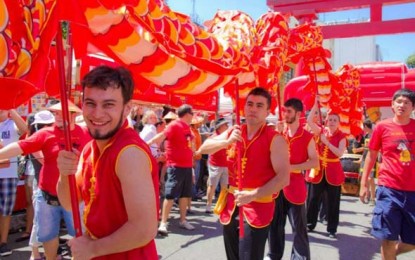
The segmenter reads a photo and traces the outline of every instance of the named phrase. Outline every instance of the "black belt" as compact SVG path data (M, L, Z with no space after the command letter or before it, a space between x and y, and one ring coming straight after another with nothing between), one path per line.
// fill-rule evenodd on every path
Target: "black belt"
M41 190L42 194L48 205L56 206L60 206L61 205L57 196L52 195L48 192L43 190Z

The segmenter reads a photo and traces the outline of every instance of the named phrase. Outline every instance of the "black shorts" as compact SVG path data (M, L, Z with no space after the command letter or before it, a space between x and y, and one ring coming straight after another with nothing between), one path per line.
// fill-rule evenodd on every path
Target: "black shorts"
M167 179L165 185L165 198L168 199L181 198L186 197L190 198L192 195L192 168L185 168L169 166L167 169Z

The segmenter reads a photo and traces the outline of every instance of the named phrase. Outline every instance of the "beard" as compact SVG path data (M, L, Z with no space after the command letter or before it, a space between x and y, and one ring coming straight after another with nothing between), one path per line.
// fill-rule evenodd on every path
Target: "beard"
M111 130L104 134L102 132L101 134L99 130L91 131L88 127L88 130L93 139L98 140L106 140L112 138L118 131L121 127L124 121L123 118L124 120L123 111L120 116L120 118L116 126Z
M293 117L289 118L285 118L285 122L288 124L291 124L295 122L296 120L296 116L294 115Z

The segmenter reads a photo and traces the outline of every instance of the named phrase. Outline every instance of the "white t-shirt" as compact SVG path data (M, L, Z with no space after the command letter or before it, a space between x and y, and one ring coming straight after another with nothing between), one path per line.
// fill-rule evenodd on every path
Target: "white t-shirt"
M13 120L9 119L6 120L0 123L0 137L2 141L3 146L7 146L7 145L18 141L19 139L18 129L16 125ZM0 169L0 178L17 178L17 157L13 157L9 159L11 162L9 167Z
M147 142L157 135L157 130L155 126L151 124L145 124L142 130L139 135L145 142ZM152 144L150 147L151 151L153 156L156 156L158 153L158 145L156 144Z

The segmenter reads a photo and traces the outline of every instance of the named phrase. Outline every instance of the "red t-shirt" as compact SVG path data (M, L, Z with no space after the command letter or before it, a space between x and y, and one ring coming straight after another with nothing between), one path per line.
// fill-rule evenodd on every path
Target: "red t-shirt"
M415 191L415 120L411 119L409 124L405 125L399 125L394 123L392 119L386 119L377 124L375 128L369 144L369 149L378 151L380 150L382 154L382 162L379 169L378 184L394 189L406 191Z
M44 164L40 171L39 180L39 188L55 196L57 196L56 187L59 176L59 171L57 165L57 159L59 151L65 149L65 145L64 132L55 126L43 128L26 139L18 141L18 144L23 151L24 154L29 154L38 151L42 151L44 158ZM86 128L76 125L74 129L70 132L72 143L72 147L81 152L84 147L91 139L91 138Z
M172 122L168 125L164 132L166 136L165 148L166 152L167 166L181 167L186 168L191 168L193 165L193 158L192 143L193 135L190 129L190 126L183 121L179 119Z
M222 167L227 167L227 155L226 148L224 148L214 153L209 155L208 163L213 166ZM219 134L215 134L211 137L214 137L218 135Z

